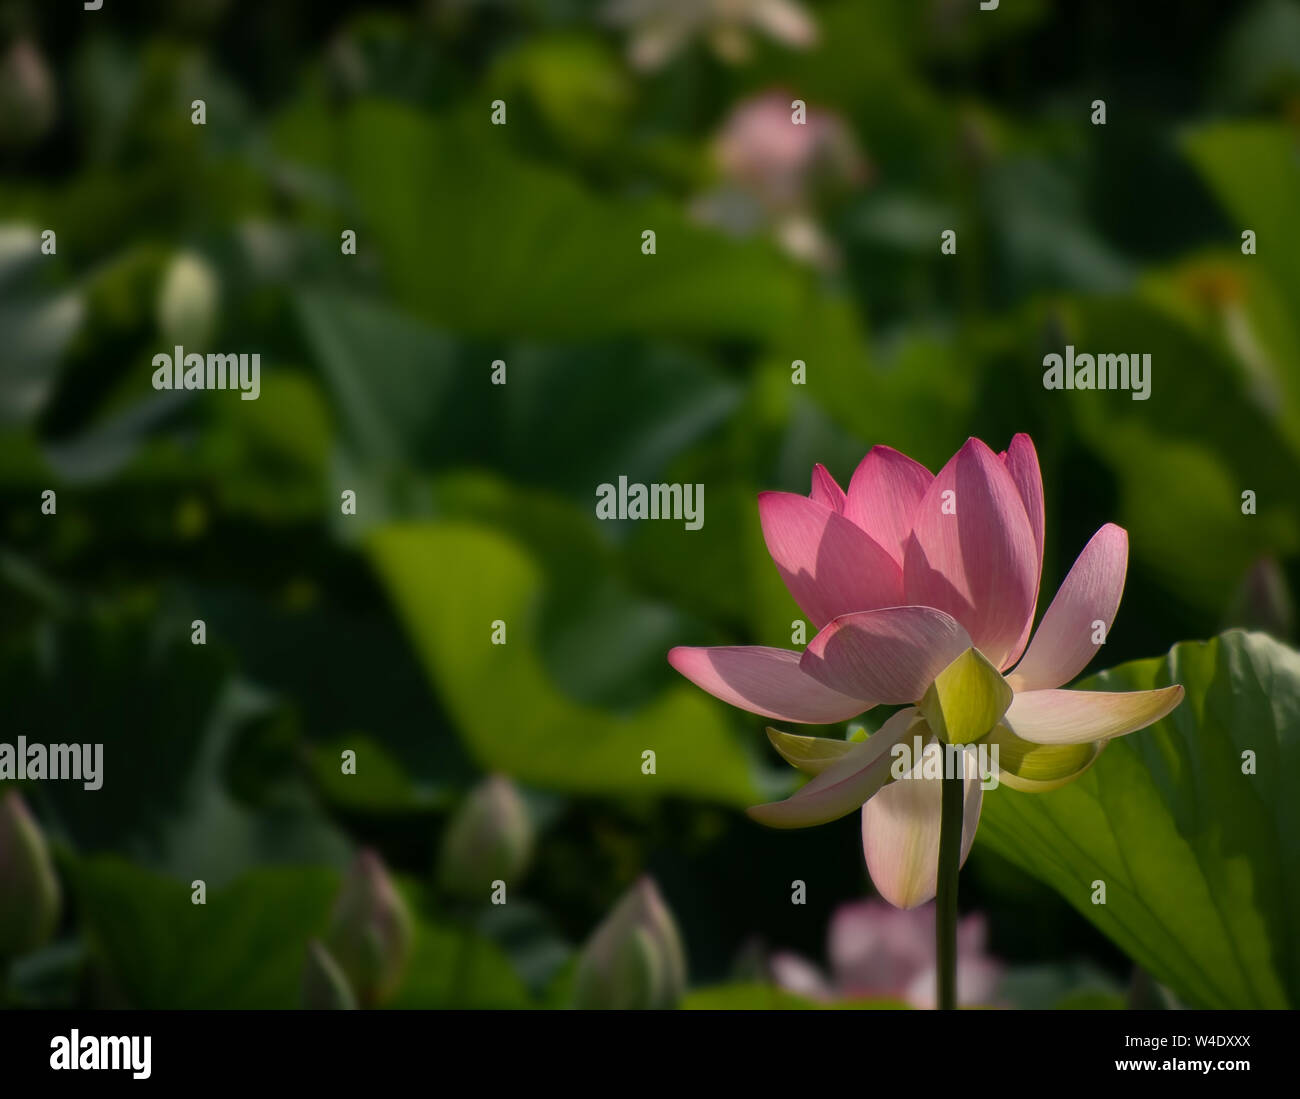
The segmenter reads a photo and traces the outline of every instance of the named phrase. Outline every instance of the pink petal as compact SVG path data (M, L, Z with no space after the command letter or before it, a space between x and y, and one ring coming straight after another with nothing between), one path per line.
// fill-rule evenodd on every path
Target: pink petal
M1002 458L1017 487L1034 535L1037 553L1037 569L1035 575L1035 607L1037 602L1043 560L1045 517L1044 494L1038 457L1030 436L1021 433L1014 436L1007 451ZM1033 618L1031 614L1008 660L1008 665L1023 653L1032 629Z
M861 998L882 997L901 998L918 972L928 969L933 972L935 952L934 914L932 909L905 912L875 898L840 906L833 915L828 935L828 957L835 982L848 995Z
M825 467L818 462L813 471L810 498L831 508L836 512L843 513L846 499L846 494Z
M901 566L903 562L903 547L912 526L912 514L934 477L923 465L887 446L874 446L864 458L851 477L844 514L884 548Z
M905 603L928 605L948 612L966 628L976 646L997 668L1005 670L1033 615L1037 587L1038 559L1034 533L1015 483L1003 462L982 442L972 437L936 477L913 513L913 531L907 542L904 569Z
M835 998L835 993L820 970L808 960L791 952L777 952L772 955L769 961L771 975L776 984L786 991L809 999L827 1001Z
M1012 674L1011 683L1019 691L1058 687L1075 677L1093 657L1099 647L1094 641L1097 621L1104 624L1103 637L1108 633L1117 612L1125 581L1128 551L1127 532L1113 524L1106 524L1095 533L1075 562L1041 621L1027 652Z
M750 712L781 720L807 724L826 724L847 720L871 708L875 703L846 696L822 684L799 669L800 653L775 648L737 646L733 647L676 647L668 653L669 663L688 679L717 698Z
M1076 744L1122 736L1146 727L1163 718L1181 702L1184 692L1182 685L1174 685L1156 690L1125 692L1103 692L1056 690L1035 690L1016 694L1002 722L1016 735L1027 741L1043 744Z
M984 956L969 958L959 945L956 972L956 986L958 1007L986 1007L994 1005L1003 976L1003 968L997 961ZM906 991L903 998L913 1007L920 1010L934 1010L937 1006L937 967L932 964L928 970L918 974Z
M813 638L799 663L803 672L837 691L861 698L864 690L879 703L895 704L919 701L938 674L971 645L971 639L959 623L947 613L924 606L903 606L856 612L836 617Z
M779 492L764 492L759 495L760 519L769 552L794 599L818 629L839 614L901 603L901 571L890 555L857 526L825 504L800 495Z
M869 874L879 893L898 908L913 908L933 898L936 894L942 779L900 778L879 791L863 806L862 829L865 856ZM966 785L961 855L961 864L965 862L974 839L982 804L982 792L975 751L963 751ZM942 749L935 739L924 749L929 754Z
M933 903L909 910L898 909L878 899L842 905L833 915L828 940L828 955L834 980L843 997L900 999L916 1008L931 1009L935 1006L936 984L935 912ZM960 1006L992 1005L1002 977L1002 965L986 953L984 917L974 914L957 922L957 993Z
M773 828L799 828L830 822L853 812L889 782L892 759L890 752L894 745L907 736L918 715L914 708L909 707L890 717L879 730L836 763L822 772L785 800L752 807L746 812L752 818Z
M1018 490L1033 532L1040 564L1042 559L1044 540L1045 516L1044 494L1038 457L1031 439L1027 434L1019 433L1013 437L1004 458L1004 462Z
M960 954L972 955L984 953L987 943L987 921L981 913L972 913L958 921L957 934L957 946Z

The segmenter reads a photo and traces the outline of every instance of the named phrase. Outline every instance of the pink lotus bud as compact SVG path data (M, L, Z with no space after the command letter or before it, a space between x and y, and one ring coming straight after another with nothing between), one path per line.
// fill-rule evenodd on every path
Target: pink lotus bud
M414 929L411 915L377 853L363 849L349 869L335 907L326 945L365 1007L380 1003L393 993L401 982L411 953Z
M319 940L312 940L309 945L307 962L304 968L301 990L302 1006L307 1009L324 1010L348 1010L357 1008L356 998L342 969Z
M439 863L439 882L448 891L471 900L486 900L495 880L511 882L524 872L531 855L533 843L533 829L526 805L513 784L504 776L494 774L473 790L455 813L444 835Z
M581 956L575 984L575 1006L584 1009L665 1009L674 1007L686 990L686 960L677 926L651 877L643 875L622 898L589 939Z
M1285 576L1275 559L1263 556L1252 564L1240 583L1230 604L1227 619L1227 626L1263 631L1282 639L1290 638L1294 625L1294 605Z
M48 131L54 120L56 112L56 96L55 87L44 57L38 47L29 38L16 38L0 54L0 146L20 146L39 139Z
M18 792L12 789L0 797L0 961L22 955L43 945L52 937L58 922L61 906L61 891L44 836Z

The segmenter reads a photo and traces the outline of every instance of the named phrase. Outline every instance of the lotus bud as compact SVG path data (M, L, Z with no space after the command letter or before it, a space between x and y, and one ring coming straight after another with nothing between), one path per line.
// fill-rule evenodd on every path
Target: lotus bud
M364 1007L381 1003L394 992L402 980L411 953L414 930L411 914L388 874L380 857L374 851L362 850L354 861L347 874L334 910L326 945Z
M0 796L0 960L17 957L44 945L52 936L57 926L61 907L61 892L44 835L16 789Z
M1275 559L1263 556L1251 565L1238 587L1231 602L1227 617L1227 626L1263 631L1284 640L1291 636L1295 618L1294 605L1285 576Z
M586 1009L665 1009L675 1007L686 989L686 962L681 939L673 917L650 876L641 876L591 936L583 950L575 980L575 1007Z
M312 940L308 949L308 956L302 979L301 994L302 1006L309 1009L324 1010L351 1010L357 1007L355 996L344 972L319 940Z
M37 46L28 38L16 38L0 54L0 146L20 146L39 139L48 131L54 120L56 112L56 98L55 85L43 55Z
M371 75L367 60L355 36L344 34L337 34L325 49L325 73L331 92L341 97L360 95L364 92Z
M439 864L439 883L450 892L470 900L486 900L495 880L511 881L521 875L530 860L533 844L533 828L527 807L515 786L504 776L492 775L470 793L451 820L443 839Z
M157 318L160 331L164 338L171 343L198 350L203 349L212 335L216 320L220 294L218 278L208 263L192 253L182 252L174 257L164 274L158 297Z

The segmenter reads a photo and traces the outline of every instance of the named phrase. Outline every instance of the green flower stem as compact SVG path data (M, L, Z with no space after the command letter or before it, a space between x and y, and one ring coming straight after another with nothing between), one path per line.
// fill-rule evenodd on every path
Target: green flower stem
M939 846L936 907L937 961L937 1005L940 1010L956 1008L956 960L957 893L963 823L964 776L962 767L956 775L946 775L942 780L940 841Z

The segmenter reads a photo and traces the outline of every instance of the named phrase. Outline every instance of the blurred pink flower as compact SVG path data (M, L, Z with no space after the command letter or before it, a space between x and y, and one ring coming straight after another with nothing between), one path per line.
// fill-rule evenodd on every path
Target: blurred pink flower
M794 98L782 90L773 90L744 101L733 109L714 140L714 153L722 180L719 189L697 200L693 208L700 219L738 235L767 225L788 253L821 266L831 265L835 259L834 249L817 224L814 211L823 199L845 188L862 184L869 176L869 166L849 128L837 115L814 108L803 108L803 121L794 121Z
M836 114L808 107L802 123L793 122L793 96L776 89L737 104L725 122L715 142L717 161L727 181L748 191L770 210L777 211L807 207L819 186L863 182L868 168L847 125Z
M919 1009L935 1008L936 976L935 906L931 905L905 911L872 899L840 906L834 913L828 931L827 955L831 971L829 977L806 958L787 952L774 954L769 962L776 983L791 993L815 1000L899 1000ZM957 997L959 1006L993 1006L1004 968L998 960L985 953L987 929L983 915L972 914L958 921Z
M726 61L737 62L746 59L751 51L750 32L759 31L788 46L805 49L815 43L817 36L815 23L802 6L794 0L610 0L603 12L607 22L630 29L629 57L634 67L644 70L659 69L697 36L706 39L715 52Z
M56 86L43 53L29 37L19 37L12 40L0 53L0 146L21 146L43 137L54 123L57 112L57 97Z
M810 496L779 492L760 493L758 510L767 547L792 596L819 632L802 652L758 646L672 649L668 660L682 675L725 702L777 720L811 724L843 722L879 704L906 704L863 743L768 732L785 759L815 777L788 799L751 808L750 816L773 827L792 828L825 823L860 808L867 868L880 894L897 907L916 907L936 895L941 773L913 757L899 773L897 746L925 745L926 754L940 751L939 742L996 746L997 778L1018 789L1041 793L1068 782L1090 767L1108 740L1144 728L1168 714L1184 697L1181 685L1134 693L1059 690L1086 666L1109 631L1120 602L1127 565L1127 534L1112 523L1096 532L1073 565L1030 642L1037 601L1044 540L1044 498L1038 459L1030 437L1020 434L1001 455L972 437L937 475L892 448L877 446L859 464L846 493L821 465L814 468ZM981 811L982 789L972 752L963 752L965 791L961 860L969 853Z

